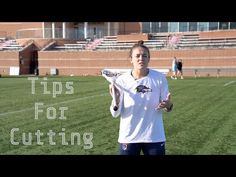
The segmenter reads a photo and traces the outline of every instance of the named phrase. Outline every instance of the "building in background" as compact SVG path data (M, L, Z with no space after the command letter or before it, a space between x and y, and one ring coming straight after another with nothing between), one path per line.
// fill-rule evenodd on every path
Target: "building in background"
M236 30L236 22L12 22L4 23L0 23L0 38L6 37L11 38L19 39L26 38L31 38L64 39L83 40L89 38L101 38L105 36L110 36L127 34L138 33L172 33L181 32L208 31L231 30Z
M128 50L137 40L144 40L146 45L150 48L152 59L150 63L150 67L168 70L171 60L174 56L183 60L185 64L183 71L186 76L210 76L214 75L219 76L236 76L236 22L0 22L0 75L11 75L11 70L17 75L31 74L48 75L54 73L61 75L99 75L102 68L111 68L126 69L130 67L127 57Z

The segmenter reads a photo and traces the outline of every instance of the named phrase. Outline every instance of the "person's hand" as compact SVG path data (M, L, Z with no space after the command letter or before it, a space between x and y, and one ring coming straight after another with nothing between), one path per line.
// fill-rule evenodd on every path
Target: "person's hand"
M161 101L158 105L156 109L159 110L163 109L168 112L170 112L171 111L173 107L173 103L171 101L171 95L169 92L166 99Z

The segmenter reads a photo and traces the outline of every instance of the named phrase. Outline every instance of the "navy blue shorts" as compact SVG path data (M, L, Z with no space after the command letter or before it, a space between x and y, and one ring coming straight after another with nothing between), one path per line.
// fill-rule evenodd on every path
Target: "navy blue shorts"
M144 155L165 155L165 142L158 142L156 143L120 143L119 146L119 154L122 155L140 155L140 154L142 151Z

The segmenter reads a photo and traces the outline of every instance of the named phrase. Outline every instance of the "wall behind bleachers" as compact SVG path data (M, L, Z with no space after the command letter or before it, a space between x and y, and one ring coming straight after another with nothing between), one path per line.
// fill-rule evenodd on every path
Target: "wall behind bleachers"
M49 74L51 68L57 68L60 75L99 75L102 68L107 68L121 68L119 69L128 68L133 68L128 58L128 51L78 51L38 51L39 73L40 75L44 75ZM170 69L173 56L175 56L183 60L183 68L185 76L195 76L195 70L202 70L201 76L216 76L217 72L217 69L221 69L221 75L230 76L236 76L236 51L233 47L229 49L212 49L204 50L200 49L190 50L167 50L151 51L151 60L149 66L153 68L166 69ZM19 66L19 51L0 51L0 74L4 75L8 75L10 66ZM27 75L26 68L21 71Z
M42 75L49 74L51 68L57 68L60 75L99 75L101 70L105 68L118 68L122 69L127 68L133 68L128 58L128 51L82 51L78 52L74 51L39 51L39 74ZM183 60L183 68L185 76L195 76L195 69L204 69L208 70L211 69L215 69L214 71L204 72L203 76L215 76L217 73L217 69L232 69L232 68L236 69L236 50L232 48L228 49L209 49L179 50L167 50L151 51L151 56L150 67L154 68L165 69L171 69L172 58L175 56ZM227 72L223 73L226 76L236 76L236 72Z
M144 40L144 41L149 39L149 38L148 34L138 33L140 34L136 34L122 35L117 35L117 39L118 43L120 41L135 41Z
M50 73L50 69L53 68L57 68L59 72L60 75L100 75L100 73L101 69L106 68L128 68L130 67L130 63L128 59L128 54L125 52L113 51L113 52L91 51L79 51L81 52L75 51L40 51L39 54L39 74L41 75L45 75Z
M9 51L5 52L1 51L0 54L0 74L3 75L9 75L10 69L10 67L19 67L19 52L17 51L13 51L7 52Z

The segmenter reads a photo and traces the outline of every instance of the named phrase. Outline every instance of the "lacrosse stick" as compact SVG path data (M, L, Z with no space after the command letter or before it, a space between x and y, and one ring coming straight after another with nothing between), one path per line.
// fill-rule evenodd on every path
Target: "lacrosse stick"
M118 107L115 94L115 82L116 78L121 74L114 72L110 71L110 70L105 69L101 71L102 76L105 77L107 81L111 83L112 89L112 96L114 103L114 105L113 110L116 111L118 110Z

